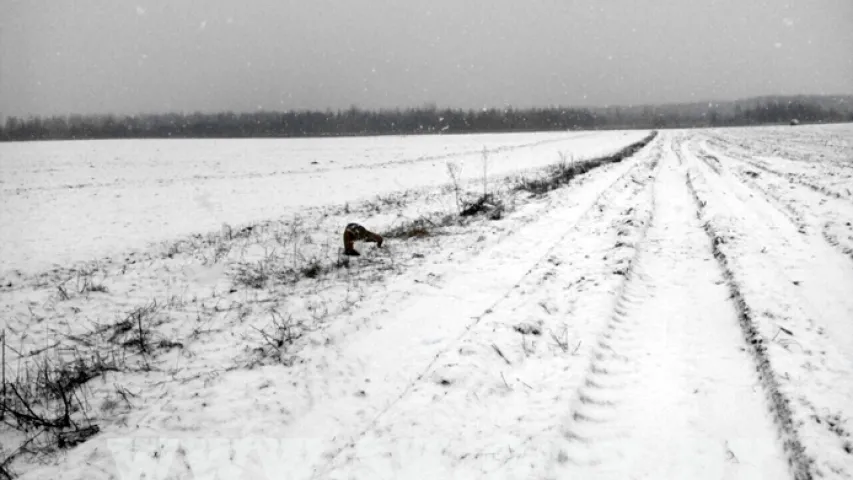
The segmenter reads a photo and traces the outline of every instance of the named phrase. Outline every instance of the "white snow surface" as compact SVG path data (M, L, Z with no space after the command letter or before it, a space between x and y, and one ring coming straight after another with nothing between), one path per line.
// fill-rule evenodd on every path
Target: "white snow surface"
M447 162L458 165L462 179L482 176L482 149L488 152L490 175L504 175L555 163L561 150L578 160L609 153L644 136L644 131L606 131L434 136L404 136L315 139L133 140L0 143L0 225L0 272L15 269L30 273L77 261L93 259L185 235L218 229L222 223L240 224L292 214L305 207L351 202L392 192L449 183Z
M23 479L253 478L770 479L853 479L853 124L817 126L665 130L630 158L589 170L560 188L538 196L514 189L518 171L535 178L563 152L577 159L612 153L649 132L599 132L307 140L80 142L3 145L3 195L27 211L50 211L73 196L66 222L41 223L3 205L3 222L27 236L3 246L3 270L19 269L0 284L0 307L8 337L7 377L23 378L43 365L107 357L117 370L100 372L80 389L76 423L99 425L99 433L69 450L50 450L49 434L33 440L36 455L18 455L9 468ZM482 146L488 147L491 201L506 205L500 218L458 217L455 190L448 188L446 160L464 165L464 199L482 194ZM352 220L386 235L382 249L359 241L360 255L341 265L340 230ZM0 458L32 436L8 422L0 426ZM126 202L101 218L85 217L106 191ZM90 182L78 167L93 147L92 159L106 171ZM214 234L222 221L252 227ZM114 232L110 241L94 239L94 226ZM53 233L46 240L27 230L33 224ZM136 206L122 197L130 190L145 198ZM139 330L121 328L126 317L140 322ZM171 200L158 207L151 191ZM141 337L149 348L143 352L131 341ZM208 191L207 206L191 195ZM131 170L121 158L142 159ZM49 397L36 411L52 411ZM394 235L401 226L414 237ZM163 221L163 231L145 227ZM148 306L150 316L133 315Z

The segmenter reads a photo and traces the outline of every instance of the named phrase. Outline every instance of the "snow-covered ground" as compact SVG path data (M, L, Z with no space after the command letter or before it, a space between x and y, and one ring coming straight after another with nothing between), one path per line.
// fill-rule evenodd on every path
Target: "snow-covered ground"
M57 265L112 254L185 235L219 229L223 222L240 224L293 214L305 207L353 202L402 190L447 184L447 163L456 164L463 179L482 176L482 149L487 149L490 174L499 175L554 163L560 150L580 158L597 156L642 137L643 131L610 131L481 135L370 137L323 139L179 140L133 140L21 143L0 143L0 221L4 227L0 236L0 273L14 268L29 273Z
M48 369L57 378L92 377L73 390L76 428L97 424L100 432L73 448L54 450L56 427L24 432L6 415L0 460L33 439L9 467L23 478L474 478L797 478L853 478L853 137L853 125L664 131L629 159L596 168L541 196L517 189L519 173L536 178L563 153L581 160L612 153L649 132L612 132L278 141L87 142L2 145L3 195L23 211L3 205L3 268L7 273L0 291L0 306L8 336L7 377L18 388L46 383L35 374ZM472 200L483 190L481 152L488 148L490 202L505 205L501 215L460 216L445 162L463 165L463 200ZM351 220L387 235L382 249L359 243L363 256L348 260L338 256L341 228ZM41 418L61 416L62 399L38 389L25 398ZM49 212L71 197L64 222L28 218L26 212ZM103 171L90 180L79 168L86 156ZM111 201L135 190L138 204ZM249 225L220 235L219 224ZM110 241L96 238L98 228L112 232ZM193 189L210 194L206 202L193 198ZM71 260L101 259L72 267Z

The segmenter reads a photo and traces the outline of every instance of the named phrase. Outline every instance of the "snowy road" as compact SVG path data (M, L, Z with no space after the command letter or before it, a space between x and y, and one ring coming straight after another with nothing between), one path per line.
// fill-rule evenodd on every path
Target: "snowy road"
M182 292L196 305L166 308L162 331L182 340L182 350L162 355L163 374L115 374L109 381L133 386L134 404L118 420L101 413L103 432L49 465L22 465L23 478L104 478L136 467L107 453L109 439L172 439L186 444L165 456L161 440L138 447L158 472L187 477L239 458L248 477L311 479L377 478L720 479L853 479L853 233L853 194L846 144L822 142L844 128L800 129L788 143L776 129L666 130L632 157L596 168L542 197L515 198L517 208L498 221L474 221L422 239L391 239L383 250L371 247L343 273L292 285L229 289L229 262L246 262L247 251L264 250L292 224L241 239L221 264L199 266L183 277L192 255L150 259L106 274L116 298L83 296L32 311L41 290L2 294L15 331L37 337L25 326L37 315L66 321L70 332L83 315L116 315L134 299ZM257 361L257 331L268 327L270 314L316 320L286 353ZM205 457L192 452L195 439L287 439L272 452ZM353 212L326 209L312 236L357 215L370 225L395 225L398 217L353 205ZM421 215L432 202L414 195L406 209ZM214 279L203 287L196 281L203 274ZM168 290L153 288L168 275ZM779 143L768 158L768 140ZM322 246L325 236L304 243ZM819 156L806 155L811 144Z
M568 478L624 478L627 471L636 478L785 478L787 467L761 389L756 387L757 379L751 358L742 350L743 340L734 304L697 215L697 208L689 192L683 166L679 166L673 153L666 152L654 184L654 210L645 240L638 245L635 260L606 330L593 353L593 361L573 405L565 430L568 441L562 452L567 466L556 471Z
M372 399L385 407L342 448L334 449L330 464L320 468L317 478L625 478L627 473L636 478L785 478L788 465L751 357L746 353L738 315L687 186L686 168L679 164L668 137L634 161L617 181L601 192L591 183L583 188L598 195L597 206L574 221L545 218L515 235L503 248L520 249L536 258L540 249L523 248L533 239L553 238L546 254L512 290L475 318L475 325L458 324L465 334L417 363L434 358L425 371L417 373L394 402ZM398 321L412 319L426 331L409 339L413 342L433 334L440 322L463 318L451 299L441 310L417 308L421 315L396 312ZM520 274L504 261L491 267L491 277L513 282ZM402 335L383 330L410 361L414 345L398 344ZM459 293L461 285L484 285L483 281L462 276L446 288ZM563 351L547 332L562 332L572 351ZM523 325L535 326L545 336L520 333ZM362 361L368 365L400 366L393 358L383 362ZM316 425L320 420L309 415L299 423ZM387 378L373 368L363 375ZM557 225L570 227L558 237ZM410 332L410 324L391 327Z

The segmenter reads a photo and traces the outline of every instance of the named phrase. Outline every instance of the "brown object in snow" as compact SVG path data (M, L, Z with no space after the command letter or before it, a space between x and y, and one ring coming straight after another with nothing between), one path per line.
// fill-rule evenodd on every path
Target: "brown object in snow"
M354 249L354 242L359 241L372 242L377 244L377 246L381 248L383 241L383 237L366 229L366 228L356 223L351 223L346 226L343 234L344 248L344 255L357 256L361 254Z

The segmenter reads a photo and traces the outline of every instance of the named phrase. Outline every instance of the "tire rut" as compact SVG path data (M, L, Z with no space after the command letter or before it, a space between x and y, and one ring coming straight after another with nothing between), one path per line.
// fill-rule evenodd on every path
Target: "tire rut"
M756 192L787 217L800 233L808 235L819 232L824 241L853 261L853 226L849 225L853 217L853 205L842 198L832 195L827 195L813 188L795 188L793 191L791 185L801 185L797 183L792 183L786 176L772 175L776 179L758 175L756 171L749 175L752 164L742 159L728 158L735 164L734 168L728 169L740 182ZM707 147L698 147L700 151Z
M585 347L589 340L581 338L581 332L572 330L571 338L574 354L546 344L536 337L553 334L555 315L562 311L584 311L589 305L554 305L554 291L563 296L573 290L587 291L597 301L606 296L630 257L628 245L604 263L600 262L601 237L589 235L595 229L615 242L626 241L633 224L635 199L647 186L643 180L656 162L659 144L655 143L640 161L624 175L619 177L520 280L516 285L471 323L459 337L444 347L398 398L343 447L331 453L329 463L314 476L384 476L393 471L395 476L423 475L424 458L429 458L430 472L443 478L452 475L466 477L530 468L522 459L542 453L529 443L544 422L519 423L511 421L518 415L531 419L541 412L534 407L552 402L561 389L537 368L537 359L552 367L545 372L561 371L577 357L575 341ZM487 418L494 430L474 432L453 425L460 421L468 424L478 418ZM514 405L513 415L501 418L496 413L505 402Z
M853 276L847 267L836 262L836 252L823 241L799 234L790 226L778 221L778 213L762 199L744 193L746 187L729 177L717 175L697 158L688 155L690 162L690 182L701 210L706 230L714 241L714 248L741 311L741 324L750 349L759 366L762 382L784 441L795 478L806 479L817 477L851 478L853 458L849 431L835 427L850 417L849 400L853 394L853 382L846 373L853 365L853 350L849 341L853 333L848 320L853 317L853 306L848 293L853 286Z
M769 167L766 161L762 161L749 157L747 153L735 152L730 148L725 150L727 157L747 164L752 167L799 185L805 187L826 197L851 203L853 203L853 198L830 189L811 180L803 177L810 176L802 172L796 173L779 171ZM720 147L725 149L727 142L720 140L716 140ZM705 161L704 157L698 156L701 160ZM791 160L785 160L789 162L796 162ZM743 149L743 147L738 148Z
M639 248L608 323L597 340L584 381L578 389L562 429L563 440L547 478L626 478L629 474L639 478L693 478L708 476L715 478L781 478L787 474L787 466L763 397L753 389L757 381L752 361L743 350L737 314L698 218L675 153L667 157L654 186L653 216L645 239Z

